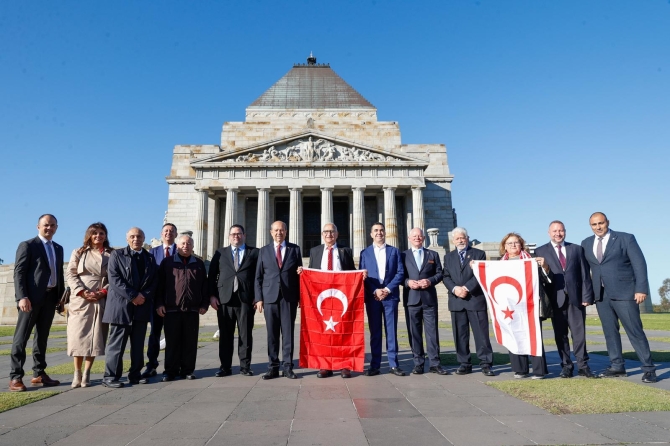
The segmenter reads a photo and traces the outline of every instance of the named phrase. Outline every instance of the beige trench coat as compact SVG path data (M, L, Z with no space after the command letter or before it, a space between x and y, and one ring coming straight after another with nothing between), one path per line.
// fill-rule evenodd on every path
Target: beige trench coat
M72 356L97 356L104 355L108 331L108 324L102 323L106 297L95 302L90 302L78 295L82 291L96 291L108 288L107 266L110 253L87 249L80 256L75 249L72 253L66 274L67 285L71 288L71 295L67 315L67 355Z

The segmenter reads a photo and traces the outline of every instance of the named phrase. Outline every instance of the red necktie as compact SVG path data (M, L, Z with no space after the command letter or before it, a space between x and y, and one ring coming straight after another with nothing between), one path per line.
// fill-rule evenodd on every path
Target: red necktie
M282 265L281 246L281 244L280 244L278 245L277 246L276 257L278 265L278 266L281 270Z
M558 253L559 261L563 270L567 269L566 268L566 259L562 252L561 247L561 245L557 245L556 247L558 251Z
M165 247L165 258L169 257L170 255L170 249L169 247Z
M328 271L332 271L333 269L333 247L328 247L328 258L327 269Z

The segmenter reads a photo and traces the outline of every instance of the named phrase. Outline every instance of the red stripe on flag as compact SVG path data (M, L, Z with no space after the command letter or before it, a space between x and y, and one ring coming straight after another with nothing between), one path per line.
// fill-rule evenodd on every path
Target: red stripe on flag
M501 345L503 344L502 339L502 335L500 325L498 321L497 315L495 313L495 308L496 308L491 300L491 297L487 287L486 274L486 267L483 262L479 264L479 273L481 281L484 291L490 302L490 306L493 312L494 328L496 338L496 342Z
M533 269L532 261L525 261L524 264L526 284L525 282L526 290L526 298L528 322L529 326L530 340L531 356L539 356L537 351L536 330L536 323L533 286L532 267Z

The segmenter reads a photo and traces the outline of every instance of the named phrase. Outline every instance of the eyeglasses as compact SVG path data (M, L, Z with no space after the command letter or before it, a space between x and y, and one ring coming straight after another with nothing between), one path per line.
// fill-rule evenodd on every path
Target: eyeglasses
M513 242L509 242L505 243L506 246L510 246L521 245L521 243L517 241Z
M330 230L325 230L321 232L324 234L334 234L338 231Z
M241 233L230 233L229 235L233 237L241 237L245 234Z

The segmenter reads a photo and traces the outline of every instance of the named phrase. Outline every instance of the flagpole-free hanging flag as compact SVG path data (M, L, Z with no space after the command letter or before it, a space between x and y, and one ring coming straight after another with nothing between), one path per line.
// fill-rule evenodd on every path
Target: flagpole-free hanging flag
M476 277L486 296L488 309L497 342L505 347L512 353L522 355L542 356L542 340L540 322L538 267L536 260L531 259L508 261L475 261L473 269Z
M364 287L361 271L349 271L335 272L304 268L300 277L301 301L300 367L317 369L338 370L345 368L362 373L364 366L365 355L364 318Z

